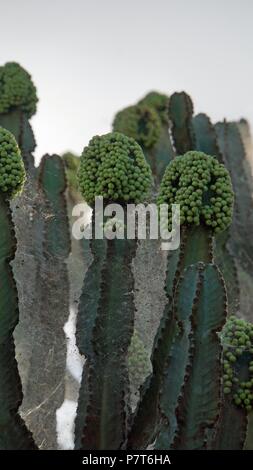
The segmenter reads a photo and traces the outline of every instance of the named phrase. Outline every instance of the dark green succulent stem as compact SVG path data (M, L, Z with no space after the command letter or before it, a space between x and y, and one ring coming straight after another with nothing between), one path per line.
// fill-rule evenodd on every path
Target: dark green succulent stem
M169 304L172 305L175 292L179 279L185 269L191 265L200 262L209 263L213 262L213 247L214 239L212 233L212 231L200 225L201 226L192 226L187 227L185 226L181 227L180 244L179 249L168 252L167 261L167 268L165 282L165 289Z
M161 126L161 130L159 138L155 145L149 149L142 148L145 155L146 159L149 164L151 168L154 179L156 189L158 188L164 174L166 168L170 161L174 158L175 154L170 138L168 124L164 124Z
M170 351L168 351L166 368L159 398L159 402L160 412L163 418L155 445L155 449L169 449L173 442L178 425L177 421L176 410L178 402L178 398L181 392L187 372L191 364L191 350L192 322L191 309L188 303L193 304L196 294L196 276L192 269L191 276L181 276L174 296L174 302L173 307L177 325ZM185 295L179 295L185 292Z
M213 261L213 236L212 231L200 225L201 226L181 227L181 238L180 247L174 252L169 252L168 256L167 279L166 277L167 294L170 300L173 298L174 293L178 280L184 269L199 262L210 263ZM170 281L173 277L173 283Z
M164 380L164 374L176 329L176 321L173 310L168 309L168 305L165 309L158 333L155 340L153 351L151 359L153 371L151 375L146 380L140 391L140 400L132 421L128 435L127 444L127 449L146 449L155 439L162 424L162 416L160 412L160 396L161 390Z
M75 425L75 446L78 450L82 447L82 439L84 423L86 418L87 407L89 402L89 389L88 378L90 368L94 354L93 333L97 319L99 305L101 294L102 275L106 264L107 242L105 239L101 239L90 238L89 243L90 249L93 259L88 269L84 279L83 286L78 308L76 331L76 340L79 351L86 359L83 369L82 380L79 395L78 410ZM91 224L93 234L95 230L95 226L94 205L92 211L92 217Z
M246 154L238 127L236 123L226 121L215 125L219 144L225 161L225 164L231 174L231 178L235 194L235 209L231 233L230 245L232 253L236 256L241 269L251 276L253 272L252 241L251 235L253 228L253 210L252 189L249 181L250 173L246 158Z
M220 405L220 362L221 348L220 341L216 332L220 330L225 320L226 312L226 295L222 279L216 266L212 264L197 263L185 269L178 284L174 298L174 308L178 323L178 327L170 353L160 396L160 407L164 422L160 429L156 445L156 449L168 449L172 448L193 449L205 447L207 429L215 425Z
M178 426L172 448L189 450L206 448L206 444L209 428L214 428L219 417L221 401L221 357L222 347L218 333L222 328L225 322L227 314L227 301L224 281L216 265L199 263L188 268L183 276L187 277L192 270L197 274L196 283L196 293L195 298L190 309L192 317L192 343L191 364L182 391L182 396L179 401L176 411Z
M45 196L46 208L48 214L45 227L45 248L49 254L57 258L65 259L68 257L70 250L70 236L68 222L67 209L65 197L66 185L67 185L63 161L58 155L45 155L41 162L39 172L39 184Z
M66 367L66 340L63 328L69 317L69 276L66 262L70 252L70 233L65 196L66 184L64 165L62 159L56 155L47 155L42 158L38 171L37 196L34 201L36 212L33 224L34 235L33 246L36 263L35 268L35 278L36 292L32 302L33 312L33 335L34 331L39 331L39 339L32 337L31 344L31 356L29 366L29 374L26 387L25 409L35 408L46 400L48 408L46 413L43 409L37 414L28 414L27 420L29 427L33 432L38 442L43 442L43 448L53 448L57 445L55 432L55 413L63 401L65 392L62 383ZM50 357L49 351L53 351L53 361ZM47 367L44 366L47 361Z
M23 421L17 413L22 401L22 389L15 354L15 348L13 336L13 332L18 322L19 316L17 291L10 263L14 259L16 248L16 241L9 202L0 195L0 223L1 229L0 252L0 368L1 372L0 377L0 449L5 450L30 449L37 449L31 434L27 429Z
M131 265L136 249L136 240L116 239L110 240L92 240L91 245L94 259L87 273L84 283L83 293L80 300L77 328L78 345L81 353L87 357L83 377L88 386L82 383L81 388L76 426L76 446L85 449L118 449L124 446L129 412L128 407L129 382L127 371L127 360L128 350L133 332L135 307L133 293L134 283ZM94 216L92 225L94 230Z
M170 96L169 105L169 118L172 124L172 134L177 155L182 155L188 151L195 149L195 139L194 130L192 122L193 110L193 104L189 95L184 92L177 92Z
M166 294L168 299L154 345L153 353L151 359L153 368L153 372L144 385L141 394L140 402L133 418L133 422L128 437L128 447L135 449L144 449L153 442L160 428L168 429L168 414L164 410L161 414L161 401L166 380L166 374L168 370L168 363L173 346L175 337L179 327L179 320L174 305L174 297L181 275L187 267L200 261L208 263L212 260L212 234L208 229L201 227L183 228L181 236L181 244L179 249L168 254L168 262L166 275L165 288ZM181 371L185 371L188 363L188 348L184 356L184 362L180 365ZM177 402L178 394L174 395L174 403ZM149 413L146 412L148 406ZM184 372L182 379L184 379Z
M244 450L252 450L253 448L253 412L251 411L248 415L248 420L247 433L246 438L244 444Z
M200 225L200 226L183 227L182 231L181 254L181 261L180 266L181 270L187 267L192 264L197 264L195 263L200 262L208 263L212 261L213 257L213 236L212 231Z
M184 274L186 269L199 263L211 263L213 259L213 238L211 230L201 226L182 227L181 232L181 241L179 249L174 252L168 252L165 286L166 293L168 300L168 307L174 309L174 313L177 323L176 332L171 349L168 353L168 367L164 373L165 378L160 391L160 395L162 415L166 423L162 426L157 444L157 448L162 448L165 444L168 449L172 444L173 438L177 428L176 407L179 394L183 386L188 367L189 367L191 343L189 341L189 335L191 331L191 319L189 315L189 307L187 315L184 311L183 305L180 301L184 291L189 293L195 284L193 278L190 282L184 281L184 287L181 286L182 282L181 278ZM177 372L177 381L173 378L176 373L175 371L178 367L181 359L180 368L181 375ZM173 381L173 386L169 385ZM193 291L192 296L196 295Z
M192 226L187 227L185 226L181 227L181 235L180 246L177 250L168 252L167 261L167 268L165 282L165 288L168 301L172 306L174 296L180 277L186 268L199 262L208 263L213 263L213 246L214 240L212 231L200 225L201 226Z
M106 260L107 248L105 240L90 240L90 249L93 257L93 261L89 268L85 277L82 292L79 303L79 309L77 321L77 344L81 354L88 358L92 357L93 353L93 346L91 340L94 327L96 321L100 296L100 288L102 281L102 273Z
M237 407L229 398L223 396L222 404L219 417L213 439L210 444L212 450L242 450L243 448L247 433L247 416L246 411L242 409Z
M224 121L216 124L215 128L218 142L225 164L230 173L235 195L235 207L233 220L226 246L230 255L228 259L224 258L225 252L221 253L217 252L219 263L222 254L221 264L225 264L224 274L228 286L231 313L236 313L236 306L240 306L243 313L246 317L250 318L253 304L248 286L250 286L253 272L252 247L252 240L249 235L253 228L253 220L252 215L253 211L252 192L252 179L250 170L240 132L236 123ZM231 278L231 269L237 275Z
M229 229L224 232L220 234L218 234L215 240L214 253L215 262L219 267L221 271L225 281L227 291L228 299L228 310L230 315L235 314L239 311L240 307L240 292L238 275L238 271L235 256L232 255L229 245L230 233Z
M230 314L236 314L239 308L240 299L239 282L235 257L233 256L229 247L229 241L231 233L230 229L227 230L216 236L214 248L214 258L222 273L225 281L228 295L228 305ZM210 118L205 113L201 113L193 117L192 122L196 139L195 142L195 146L196 150L205 152L205 153L216 157L220 163L225 163L224 149L219 147L215 126L211 122Z
M195 135L195 149L203 152L207 154L207 155L216 156L220 163L224 163L223 157L220 149L218 143L214 125L211 122L210 118L204 113L200 113L192 118L192 123Z

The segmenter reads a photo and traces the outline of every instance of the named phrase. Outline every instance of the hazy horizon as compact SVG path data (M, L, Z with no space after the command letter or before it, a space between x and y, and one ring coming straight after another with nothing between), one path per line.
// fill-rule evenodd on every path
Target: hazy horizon
M30 72L37 87L40 100L37 113L32 120L37 143L36 154L38 160L44 153L61 153L69 150L79 154L93 135L109 132L114 114L120 109L139 100L145 93L153 89L170 94L176 91L184 90L192 96L196 112L206 112L214 122L222 119L237 120L244 117L253 123L253 111L250 98L253 79L252 51L253 47L253 2L245 0L182 1L158 0L152 2L145 0L112 0L74 1L58 0L9 0L1 5L2 17L0 35L2 47L0 53L0 64L10 61L17 61Z

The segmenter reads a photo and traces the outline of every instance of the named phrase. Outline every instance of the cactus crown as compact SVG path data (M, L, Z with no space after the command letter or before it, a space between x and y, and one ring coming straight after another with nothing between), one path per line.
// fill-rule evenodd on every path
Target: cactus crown
M248 411L251 411L253 404L253 325L247 321L231 316L226 323L221 335L223 344L223 351L224 355L223 360L223 366L224 370L223 377L224 393L227 395L233 392L233 400L236 405L244 408Z
M147 149L152 147L158 140L161 132L161 124L159 116L153 108L146 105L134 105L126 108L116 114L113 124L114 131L122 133L134 139L143 147Z
M146 199L149 192L151 184L151 171L149 166L146 161L140 146L131 138L119 133L115 132L100 136L93 137L88 146L84 150L82 154L78 176L80 189L83 196L87 203L92 204L97 196L102 196L107 200L117 201L121 202L125 201L140 202Z
M156 111L160 118L162 123L164 124L168 124L168 110L169 98L166 94L161 94L155 91L151 91L141 100L140 100L138 104L140 105L144 105L152 108Z
M171 208L171 204L180 204L180 220L181 224L190 225L198 225L203 224L212 229L216 233L223 231L229 226L232 220L234 197L230 177L228 172L224 166L218 162L216 158L209 156L202 152L194 151L189 151L185 155L177 157L168 165L162 181L158 200L158 204L167 203Z
M0 67L0 114L9 112L12 108L19 108L30 118L36 111L36 105L38 100L35 87L28 72L15 62L10 62Z
M7 199L12 199L16 195L21 192L25 181L25 170L21 154L16 141L13 135L8 131L1 127L0 128L0 192L4 194Z

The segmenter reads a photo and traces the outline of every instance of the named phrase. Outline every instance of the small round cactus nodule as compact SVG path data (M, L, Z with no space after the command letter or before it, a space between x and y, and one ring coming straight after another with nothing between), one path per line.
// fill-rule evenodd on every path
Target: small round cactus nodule
M78 176L80 190L84 198L88 204L94 203L96 196L102 196L106 201L123 202L132 202L136 203L144 201L149 194L152 181L151 170L145 159L144 155L141 148L134 139L128 137L119 133L115 132L100 136L96 136L92 138L88 146L83 151L81 158Z
M143 147L147 149L155 145L159 138L161 133L161 122L159 117L157 113L153 108L146 105L134 105L126 108L116 114L113 124L113 130L124 134L134 139Z
M232 315L227 321L221 333L221 339L223 347L223 386L224 394L232 397L233 401L236 405L244 408L248 411L253 410L253 324Z
M156 111L160 118L162 123L164 124L168 124L169 119L168 115L169 111L168 110L169 98L167 95L154 91L150 91L144 98L140 100L138 104L140 105L144 105L152 108Z
M7 130L1 127L0 128L0 193L7 199L11 199L21 192L24 184L26 175L24 165L20 151L14 136Z
M137 331L135 330L129 347L128 354L128 364L130 383L134 387L138 390L139 387L144 381L147 376L152 370L151 363L148 353Z
M14 62L10 62L0 67L0 114L6 113L15 108L20 108L29 118L35 114L38 100L36 90L29 73L18 64Z
M183 225L205 225L211 229L216 233L222 232L231 224L233 212L234 196L230 176L226 168L216 158L197 151L190 151L182 156L178 156L168 165L161 183L160 191L157 200L158 204L168 204L169 208L169 227L171 230L171 204L180 204L180 223Z

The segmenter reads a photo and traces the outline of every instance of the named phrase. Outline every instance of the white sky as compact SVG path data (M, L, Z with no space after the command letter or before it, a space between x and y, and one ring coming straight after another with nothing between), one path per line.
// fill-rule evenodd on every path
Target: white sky
M196 112L204 111L214 120L227 119L238 119L243 116L253 122L253 109L251 96L253 79L253 0L44 0L0 0L0 64L10 61L17 61L31 73L38 90L40 101L37 114L32 121L38 145L35 153L38 158L45 153L60 153L69 149L79 153L93 135L109 132L114 113L121 108L133 103L152 88L169 94L184 89L193 97Z

